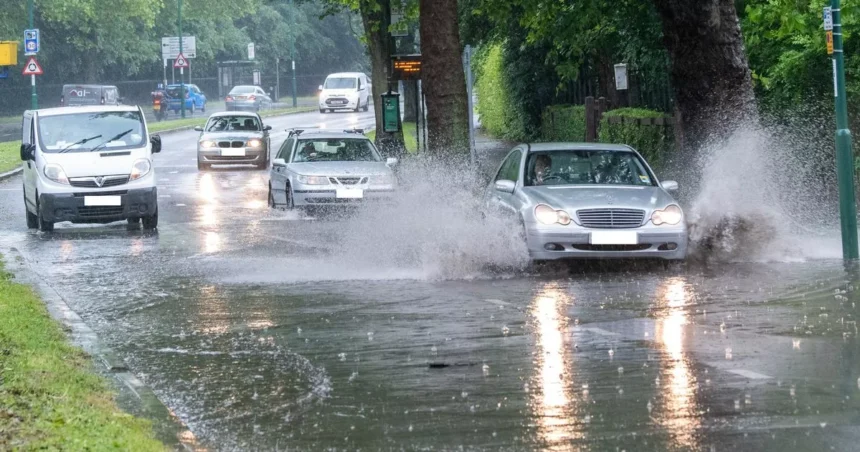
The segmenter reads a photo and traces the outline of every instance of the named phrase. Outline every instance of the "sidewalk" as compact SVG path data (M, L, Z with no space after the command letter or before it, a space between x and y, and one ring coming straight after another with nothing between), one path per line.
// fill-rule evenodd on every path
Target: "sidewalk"
M477 165L480 171L488 180L494 176L492 173L496 171L501 162L511 149L519 143L510 142L493 138L487 135L483 129L475 128L475 142Z

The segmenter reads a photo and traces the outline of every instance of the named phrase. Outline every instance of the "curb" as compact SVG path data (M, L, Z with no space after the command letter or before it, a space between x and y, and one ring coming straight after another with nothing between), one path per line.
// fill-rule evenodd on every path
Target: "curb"
M3 181L19 174L23 171L23 165L22 165L17 168L10 171L4 173L0 173L0 181Z
M169 408L162 403L150 388L133 374L122 359L112 350L99 341L97 334L71 309L57 290L37 274L20 251L13 247L9 251L5 260L6 268L15 275L16 282L34 287L46 306L52 318L61 323L69 331L69 338L73 344L81 348L92 357L95 363L102 366L106 372L98 372L108 376L128 389L137 409L145 419L157 420L161 425L155 433L164 433L162 440L172 437L176 448L187 450L194 450L198 447L195 437L185 424L172 413Z

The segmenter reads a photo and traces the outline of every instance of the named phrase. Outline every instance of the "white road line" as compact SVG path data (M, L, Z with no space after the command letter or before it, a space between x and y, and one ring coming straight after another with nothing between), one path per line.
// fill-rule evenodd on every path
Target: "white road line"
M178 203L177 202L176 207L184 207L187 205L185 204Z
M600 335L607 336L619 336L619 334L614 332L609 331L601 328L593 327L589 327L585 328L581 327L574 327L574 332L581 331L585 331Z
M731 373L742 376L747 378L760 380L765 379L772 379L773 377L763 374L748 370L744 369L725 369L725 371Z

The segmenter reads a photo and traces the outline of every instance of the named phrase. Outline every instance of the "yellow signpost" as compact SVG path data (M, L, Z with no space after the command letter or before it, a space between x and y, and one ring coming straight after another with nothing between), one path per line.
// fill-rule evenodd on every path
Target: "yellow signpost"
M18 62L18 41L0 41L0 66L17 66Z
M834 52L833 36L833 32L831 31L827 31L826 34L826 41L827 51L828 55L832 55Z

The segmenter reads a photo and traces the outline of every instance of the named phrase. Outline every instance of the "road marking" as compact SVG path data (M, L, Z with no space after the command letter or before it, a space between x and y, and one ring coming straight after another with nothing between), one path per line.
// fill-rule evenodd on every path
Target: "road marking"
M170 174L176 174L180 171L172 171L170 172L168 173Z
M178 203L177 202L176 207L184 207L187 205L185 204Z
M158 198L169 198L172 196L170 195L158 195Z
M574 331L585 331L594 333L599 335L608 336L617 336L620 334L613 332L601 328L593 327L583 328L574 328Z
M754 379L772 379L773 377L763 374L748 370L744 369L726 369L727 372L742 376L747 378Z

